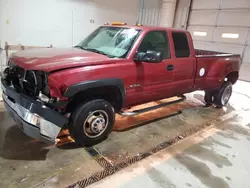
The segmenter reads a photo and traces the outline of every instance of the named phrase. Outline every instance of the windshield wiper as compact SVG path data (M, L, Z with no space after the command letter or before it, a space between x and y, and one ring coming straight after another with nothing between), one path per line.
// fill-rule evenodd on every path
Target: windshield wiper
M75 45L77 46L74 46L74 48L79 48L83 50L87 50L85 48L79 45Z
M93 52L107 56L111 58L114 58L114 56L108 54L102 51L92 48L84 48L84 50L85 50Z
M114 58L115 56L110 55L102 51L92 48L88 48L78 45L74 46L76 48L80 48L80 49L93 52L107 56L111 58Z
M100 54L105 55L109 55L107 54L102 51L100 51L96 49L90 48L86 48L86 50Z

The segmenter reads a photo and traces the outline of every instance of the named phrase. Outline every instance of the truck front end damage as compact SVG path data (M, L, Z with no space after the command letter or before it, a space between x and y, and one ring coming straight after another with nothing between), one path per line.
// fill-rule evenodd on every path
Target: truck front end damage
M55 143L57 137L62 128L67 124L68 118L63 115L60 110L51 107L59 103L49 95L47 87L46 81L44 81L44 75L38 74L34 71L27 71L21 68L14 65L15 66L9 67L5 70L1 79L1 85L3 93L3 100L6 108L10 113L13 118L20 129L27 135L33 138L49 142ZM41 95L45 96L46 93L48 100L41 100Z
M67 122L67 118L60 114L60 113L53 110L44 105L42 102L34 100L34 99L23 94L17 92L9 86L5 85L3 79L2 81L3 98L6 109L8 110L19 127L25 134L29 136L40 140L52 142L54 143L59 133L63 127Z

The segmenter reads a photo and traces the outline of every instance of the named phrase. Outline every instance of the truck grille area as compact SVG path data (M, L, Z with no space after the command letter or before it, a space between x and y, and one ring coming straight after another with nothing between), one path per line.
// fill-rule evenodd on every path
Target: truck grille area
M39 84L42 81L38 82L38 78L40 80L42 79L37 75L35 71L26 70L18 66L14 65L13 66L13 62L10 67L6 68L9 70L5 70L5 75L4 80L5 80L17 90L17 92L27 94L31 96L38 96L39 92Z
M12 74L10 78L12 80L10 80L12 83L15 89L16 89L20 92L21 92L23 87L22 88L22 84L21 80L23 80L25 76L25 72L26 72L23 68L15 66L11 68L10 73Z

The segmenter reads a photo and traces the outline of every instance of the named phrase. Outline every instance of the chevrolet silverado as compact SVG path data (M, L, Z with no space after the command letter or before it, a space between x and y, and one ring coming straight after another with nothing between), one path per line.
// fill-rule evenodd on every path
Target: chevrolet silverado
M113 127L115 120L115 114L127 108L137 105L170 97L177 96L197 90L205 91L205 101L208 105L212 104L219 108L227 105L232 93L232 86L238 80L240 61L239 55L194 49L192 38L188 31L169 28L144 26L139 25L131 26L116 23L99 27L84 40L72 48L62 49L36 49L20 51L12 54L8 61L8 66L4 71L1 79L4 103L7 109L11 114L19 127L29 136L37 139L54 142L62 128L68 128L71 135L77 143L89 146L97 144L107 138Z

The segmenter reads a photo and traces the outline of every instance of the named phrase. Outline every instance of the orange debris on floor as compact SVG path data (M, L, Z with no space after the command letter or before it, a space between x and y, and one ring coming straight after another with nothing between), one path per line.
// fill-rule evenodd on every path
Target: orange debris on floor
M190 103L183 101L178 103L177 103L165 106L165 107L158 108L158 109L143 113L133 116L122 116L118 114L116 114L116 121L113 130L116 131L122 131L136 127L139 125L142 125L148 122L166 117L170 116L170 115L178 113L178 112L187 108L195 107L196 106L194 103ZM166 103L174 101L175 101L182 98L179 97L172 97L174 98L165 99L136 106L128 110L128 111L132 111L139 110ZM70 135L69 130L68 130L63 129L59 134L57 139L56 140L56 145L59 146L70 143L74 142L74 139L70 137Z
M170 116L171 115L175 114L180 111L187 108L194 107L195 105L196 104L191 104L184 101L182 102L181 102L169 105L147 112L133 116L122 116L118 114L116 116L116 120L113 131L121 131L142 125L153 120L155 120ZM165 99L137 106L134 107L129 110L130 111L138 110L154 106L165 103L171 102L180 99L179 97L172 97L174 98Z
M64 145L66 144L75 142L73 138L71 137L68 129L62 129L57 138L56 141L55 145L58 146Z

